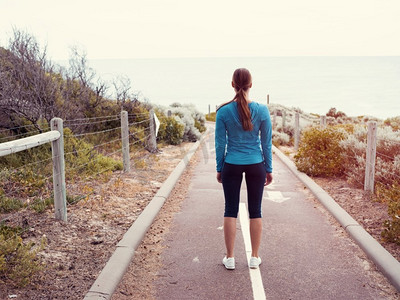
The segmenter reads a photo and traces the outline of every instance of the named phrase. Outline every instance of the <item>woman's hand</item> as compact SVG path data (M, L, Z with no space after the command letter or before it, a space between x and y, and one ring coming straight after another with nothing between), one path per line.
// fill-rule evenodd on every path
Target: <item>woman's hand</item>
M266 173L266 179L264 185L265 186L269 185L272 181L273 179L272 173Z
M222 183L221 172L217 172L217 176L216 177L218 182L221 183Z

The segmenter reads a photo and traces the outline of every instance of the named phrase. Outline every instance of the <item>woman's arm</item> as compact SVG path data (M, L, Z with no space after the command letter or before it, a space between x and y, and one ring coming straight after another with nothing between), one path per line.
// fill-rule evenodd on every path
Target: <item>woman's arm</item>
M265 164L266 172L268 173L272 173L272 126L269 112L267 109L265 119L261 122L261 126L260 130L261 134L260 137L262 150Z
M215 135L215 140L216 162L216 166L217 172L221 172L224 162L225 157L226 141L226 127L225 123L222 118L220 111L218 111L217 114L216 118Z

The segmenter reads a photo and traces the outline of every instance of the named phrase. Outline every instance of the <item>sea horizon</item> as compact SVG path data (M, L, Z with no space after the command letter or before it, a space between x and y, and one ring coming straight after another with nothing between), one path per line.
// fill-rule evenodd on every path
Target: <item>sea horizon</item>
M216 106L233 98L234 93L230 84L233 72L236 68L247 67L253 75L253 87L250 92L250 99L266 104L268 94L271 103L281 104L290 107L297 107L308 113L326 114L333 107L349 116L371 116L384 119L400 115L400 56L261 56L259 57L225 57L141 58L127 59L121 58L111 59L89 60L89 64L102 79L109 80L118 76L126 76L131 80L132 90L139 94L141 99L156 105L168 106L176 102L183 104L192 104L203 113L208 113L208 106L214 112Z

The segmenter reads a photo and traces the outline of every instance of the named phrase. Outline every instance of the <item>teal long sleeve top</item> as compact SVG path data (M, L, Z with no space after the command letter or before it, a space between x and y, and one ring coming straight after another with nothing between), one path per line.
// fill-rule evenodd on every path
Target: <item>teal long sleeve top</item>
M224 162L239 165L246 165L264 162L265 168L267 173L272 173L272 128L269 110L266 105L255 102L249 103L253 127L253 131L245 131L242 127L239 116L236 102L232 102L223 106L217 111L215 133L216 166L217 172L221 172Z

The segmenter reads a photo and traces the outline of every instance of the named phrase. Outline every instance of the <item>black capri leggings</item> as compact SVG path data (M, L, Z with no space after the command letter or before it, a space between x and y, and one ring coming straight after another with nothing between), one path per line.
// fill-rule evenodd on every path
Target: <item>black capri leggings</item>
M240 192L243 174L244 172L247 188L248 204L249 218L262 218L261 206L266 176L266 172L264 163L253 164L249 165L237 165L225 163L221 173L222 182L224 191L225 201L225 210L224 217L232 217L237 218L239 208L240 196Z

